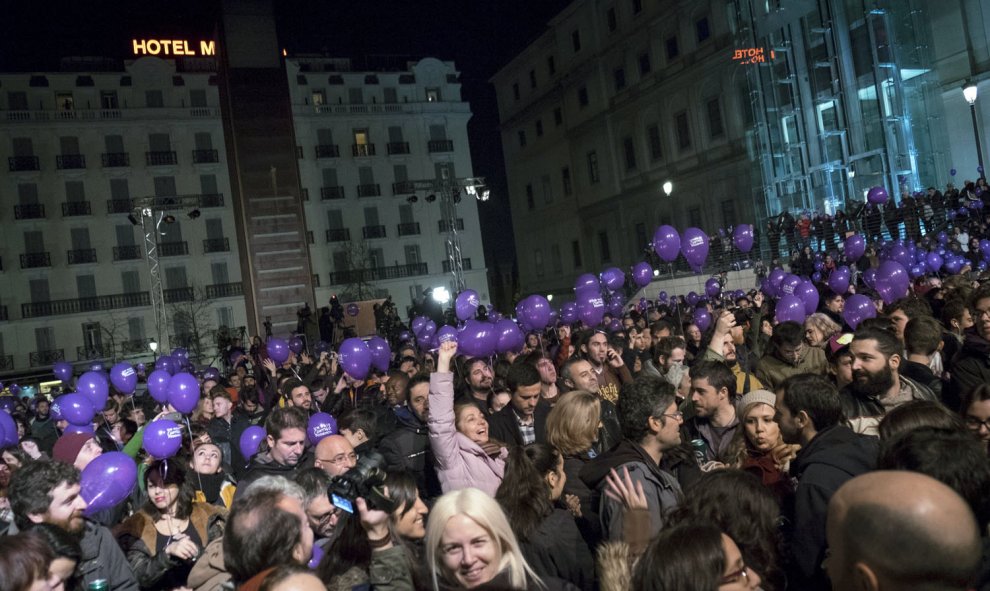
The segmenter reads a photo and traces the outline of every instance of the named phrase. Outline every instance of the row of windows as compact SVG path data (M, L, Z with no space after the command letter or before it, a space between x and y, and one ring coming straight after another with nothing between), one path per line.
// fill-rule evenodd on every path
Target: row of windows
M127 203L132 197L128 178L110 178L109 183L109 201L114 202ZM21 206L42 204L37 183L24 182L17 184L17 203ZM176 183L176 177L172 176L152 176L154 196L162 197L179 195ZM87 202L87 197L84 180L66 180L64 184L66 201L74 203ZM214 196L219 195L217 177L212 174L199 175L199 195ZM108 213L128 213L131 208L117 209L114 204ZM215 206L221 206L223 201L217 201Z
M318 107L329 104L336 98L336 104L344 104L345 95L342 91L329 96L325 89L313 89L305 103ZM347 104L365 104L366 100L370 100L370 104L377 104L380 94L376 92L367 97L362 87L349 87L346 94ZM398 89L394 87L383 87L381 94L382 102L386 104L400 103ZM439 102L443 100L440 87L424 88L424 94L421 100L428 102ZM403 93L401 102L408 103L411 97L414 102L417 97L407 93Z
M133 107L162 108L166 106L165 93L158 89L150 89L143 92L143 104L130 105L127 100L121 101L116 90L101 90L99 94L99 102L95 105L87 98L78 97L73 91L67 90L55 91L53 95L55 108L60 111L72 111L76 109L95 109L112 110ZM168 106L177 106L186 107L186 98L188 97L189 107L198 108L207 107L207 91L203 89L191 89L187 92L169 96L175 98L178 104ZM27 92L23 91L7 91L7 109L11 111L27 111L32 109ZM44 110L48 96L43 96L36 106L38 110Z

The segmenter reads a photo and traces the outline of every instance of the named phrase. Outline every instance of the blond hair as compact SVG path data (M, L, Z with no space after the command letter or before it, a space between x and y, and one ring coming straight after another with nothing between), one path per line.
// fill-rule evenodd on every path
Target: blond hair
M547 417L546 426L547 443L558 449L563 455L568 456L584 453L590 448L597 437L601 412L601 403L596 395L584 390L575 390L562 395Z
M808 316L804 323L805 330L809 327L813 328L823 335L823 347L827 344L830 338L840 332L842 327L828 316L823 313L817 312Z
M767 402L756 401L744 407L738 415L739 425L730 445L728 458L730 458L732 467L740 468L748 456L751 450L755 450L746 433L745 425L748 415L760 405ZM786 444L783 440L778 428L778 438L769 452L777 469L786 470L790 461L795 457L800 445Z

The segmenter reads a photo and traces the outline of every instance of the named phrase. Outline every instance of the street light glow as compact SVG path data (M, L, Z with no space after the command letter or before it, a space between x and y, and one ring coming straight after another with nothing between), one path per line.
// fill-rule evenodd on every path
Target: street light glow
M672 182L668 180L663 183L662 188L666 196L670 196L672 192L673 188L673 186Z
M976 84L970 83L963 88L963 92L965 99L970 105L974 105L976 101L978 93L978 88Z
M149 342L149 347L150 349L153 353L157 351L158 347L158 343L154 340L153 340Z
M450 301L451 297L450 293L446 287L440 286L442 287L437 287L432 290L432 297L434 301L440 304L446 304Z

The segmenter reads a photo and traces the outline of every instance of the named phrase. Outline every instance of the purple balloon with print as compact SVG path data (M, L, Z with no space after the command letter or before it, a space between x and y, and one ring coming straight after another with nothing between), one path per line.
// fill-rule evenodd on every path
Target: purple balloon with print
M801 277L793 274L788 274L780 284L779 287L779 295L781 296L794 294L796 289L803 281Z
M196 377L189 373L181 372L176 374L169 380L167 390L168 394L167 401L175 410L183 414L190 414L195 410L198 404L200 396L200 387Z
M701 332L707 331L712 322L712 318L711 314L707 308L696 308L693 317L695 326L696 324Z
M853 262L861 258L865 252L866 246L866 241L862 235L855 234L845 239L843 253L848 261Z
M739 224L734 228L732 238L734 246L743 253L747 253L751 251L754 245L753 224Z
M855 294L846 300L843 313L843 317L846 322L854 331L862 321L871 318L875 318L877 313L876 308L871 300L866 296L862 294Z
M438 331L436 335L436 339L439 344L447 342L458 342L458 331L455 326L443 325Z
M168 386L169 382L172 377L170 373L163 369L157 369L147 376L147 389L152 398L158 402L164 404L168 398Z
M371 354L371 363L374 368L381 372L387 372L388 370L391 358L391 351L388 342L380 336L372 336L367 342L367 345Z
M566 324L573 324L578 318L578 304L575 302L567 302L561 306L560 317L562 322Z
M480 304L479 294L474 289L466 289L457 295L455 302L455 313L458 320L465 321L470 318L474 317Z
M137 467L134 459L122 452L107 452L92 460L81 473L80 482L80 495L87 504L84 514L90 516L96 513L116 506L128 498L133 491L137 483Z
M336 419L328 413L322 412L318 412L311 416L308 421L307 428L307 434L310 444L315 445L324 438L338 433L338 427Z
M169 356L162 356L157 359L155 363L155 368L159 370L163 370L167 372L171 375L175 373L176 369L175 362L173 358Z
M509 319L502 319L495 323L495 331L497 335L496 351L499 353L513 352L517 352L521 350L525 343L525 337L516 323Z
M692 227L684 231L682 243L682 251L686 260L697 271L703 266L707 259L709 248L709 239L707 234L698 228Z
M0 447L6 447L18 444L17 427L16 423L8 412L4 411L0 411Z
M64 384L68 384L71 380L73 372L73 369L71 364L65 361L58 361L53 364L53 374Z
M291 352L288 343L283 339L276 337L269 337L267 342L266 349L269 358L277 364L283 364L289 357Z
M293 353L298 354L302 353L304 346L303 340L298 336L292 336L288 341L288 346L289 350Z
M174 421L166 419L158 419L148 424L144 431L142 448L155 459L165 459L174 456L182 446L182 427Z
M523 300L522 318L531 329L540 330L544 329L550 321L551 306L548 300L543 295L533 295Z
M490 323L472 319L467 321L459 337L458 348L466 354L470 356L475 356L486 357L493 354L497 345L498 339L494 325Z
M791 321L799 323L803 323L807 315L804 304L797 295L782 295L776 305L776 321L783 322Z
M818 290L812 281L803 281L794 288L793 295L797 296L803 303L806 315L811 315L817 310L820 298Z
M867 194L867 198L870 203L877 204L884 204L888 199L888 194L886 189L880 185L870 188Z
M126 395L131 395L135 391L138 379L137 372L131 364L124 362L114 364L110 371L110 380L115 389Z
M661 225L655 232L653 239L653 248L657 255L663 260L667 262L672 262L676 260L681 250L681 239L680 235L676 229L669 225Z
M344 340L341 344L338 351L340 367L349 375L356 380L365 380L371 367L372 357L370 349L366 343L360 338L353 337Z
M609 267L604 270L601 275L601 281L609 290L618 290L625 284L625 276L622 270L615 267Z
M576 279L574 288L576 293L582 290L588 290L593 289L596 291L600 291L600 284L598 279L594 274L586 273L581 275Z
M78 379L76 388L78 392L85 395L93 405L95 409L101 410L105 407L109 394L109 383L105 374L90 371L83 374Z
M53 412L71 424L82 426L91 425L96 412L96 410L90 399L86 396L80 393L70 393L61 396L55 399L52 404Z
M350 317L356 317L360 312L360 306L356 303L349 303L346 307L346 312Z
M265 429L261 426L257 425L252 425L247 427L240 437L238 443L241 454L245 461L249 461L258 451L262 442L266 437Z
M602 322L606 310L604 301L600 295L590 297L578 302L578 316L585 324L591 327L597 326Z
M718 279L713 277L708 279L705 284L705 292L708 297L713 298L717 298L721 294L722 288L721 284Z
M926 268L924 264L918 263L914 263L909 269L909 273L912 279L916 279L922 277L926 274Z
M632 278L636 286L641 288L649 285L653 278L653 270L649 263L642 261L635 264L632 269Z

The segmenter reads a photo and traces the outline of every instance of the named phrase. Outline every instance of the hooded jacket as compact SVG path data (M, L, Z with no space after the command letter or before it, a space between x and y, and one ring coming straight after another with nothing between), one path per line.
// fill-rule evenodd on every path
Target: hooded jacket
M827 374L828 363L823 350L815 347L808 347L806 352L796 366L781 360L769 352L765 353L758 363L754 372L756 376L766 389L774 391L789 377L799 374L810 373L823 376Z
M388 469L396 471L408 471L415 477L420 496L425 499L431 499L440 496L442 493L436 471L434 455L430 445L428 424L420 421L408 407L402 406L395 410L397 426L381 440L378 450L384 457Z
M270 451L257 454L252 460L245 474L238 479L237 489L234 496L235 501L243 491L246 490L251 483L264 476L281 476L293 481L297 473L306 466L312 465L312 460L308 449L296 465L291 466L280 464L271 457Z

